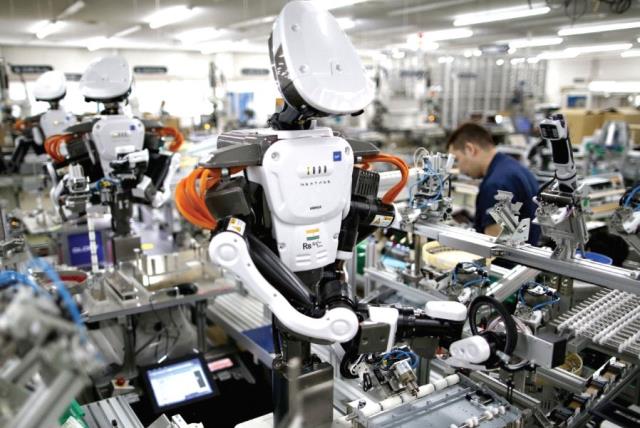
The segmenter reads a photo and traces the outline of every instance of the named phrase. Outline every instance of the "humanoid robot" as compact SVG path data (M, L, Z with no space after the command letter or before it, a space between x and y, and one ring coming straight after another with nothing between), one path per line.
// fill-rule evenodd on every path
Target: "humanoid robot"
M430 302L424 309L381 307L358 303L350 289L343 265L351 258L353 246L378 228L401 224L400 211L392 203L407 182L408 168L402 160L379 152L372 144L347 141L328 128L316 126L314 118L337 115L359 115L373 98L373 88L351 43L333 16L312 2L294 1L286 4L275 23L268 43L274 76L286 104L270 118L270 128L236 131L220 134L218 148L178 185L176 199L177 208L192 224L215 231L209 246L211 260L240 279L246 289L267 306L273 315L274 379L275 423L281 423L290 412L288 364L295 358L301 361L300 388L309 392L302 412L305 427L331 424L333 367L311 353L310 344L333 344L341 359L340 372L346 377L355 377L353 367L362 355L389 352L399 340L415 337L435 337L460 362L481 367L495 360L497 351L511 352L500 334L478 335L459 341L467 315L466 306L456 302ZM378 198L379 174L361 167L374 162L391 163L400 169L402 178L382 198Z
M119 56L108 56L97 60L90 64L80 80L80 90L86 101L104 104L104 110L96 117L68 128L64 133L48 138L45 143L46 150L53 159L50 169L55 185L51 193L52 200L63 218L72 218L85 214L87 202L109 205L112 217L112 225L116 236L122 238L124 247L130 247L136 243L124 242L131 233L130 221L133 201L159 207L171 198L170 183L179 165L180 155L174 152L182 145L182 136L177 130L163 126L156 121L143 121L123 114L122 107L131 91L132 73L128 63ZM163 150L165 135L174 138L167 150ZM67 166L67 172L58 180L58 171ZM114 255L117 259L118 245L114 245Z
M64 74L58 71L49 71L41 75L35 82L34 95L36 100L49 103L50 108L44 113L27 118L18 125L21 134L15 139L15 148L8 167L9 172L17 173L30 149L37 155L45 154L44 142L47 138L60 133L77 122L76 116L66 111L59 103L66 96L66 80Z

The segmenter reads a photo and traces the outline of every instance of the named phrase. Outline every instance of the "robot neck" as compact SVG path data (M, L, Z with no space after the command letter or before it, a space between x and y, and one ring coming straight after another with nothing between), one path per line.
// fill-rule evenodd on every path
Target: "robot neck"
M105 103L104 108L104 109L101 113L101 115L116 115L120 114L120 104L117 102L114 102L110 103Z
M307 118L295 108L285 103L284 108L279 112L274 113L269 119L268 123L271 128L275 130L305 130L310 128L313 122L311 118Z

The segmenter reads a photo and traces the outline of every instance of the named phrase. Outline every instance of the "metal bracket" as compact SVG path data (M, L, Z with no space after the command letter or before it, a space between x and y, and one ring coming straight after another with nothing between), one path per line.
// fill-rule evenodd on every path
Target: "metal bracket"
M502 228L500 235L496 238L496 242L516 246L522 246L529 238L530 219L526 218L519 221L519 213L522 203L520 202L513 203L513 194L510 192L499 190L495 197L496 203L493 207L489 209L489 214Z

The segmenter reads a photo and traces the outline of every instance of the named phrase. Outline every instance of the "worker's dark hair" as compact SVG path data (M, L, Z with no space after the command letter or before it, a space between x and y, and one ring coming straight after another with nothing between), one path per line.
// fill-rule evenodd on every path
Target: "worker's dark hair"
M457 150L463 150L465 143L469 142L469 143L474 144L484 149L487 149L495 145L491 135L485 128L475 123L466 123L461 125L452 133L447 142L447 149L453 148Z

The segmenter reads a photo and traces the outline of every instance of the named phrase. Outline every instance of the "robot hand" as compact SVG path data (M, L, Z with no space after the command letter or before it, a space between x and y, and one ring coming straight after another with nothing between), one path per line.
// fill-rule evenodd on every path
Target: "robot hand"
M90 191L89 180L84 174L83 168L79 165L73 164L69 166L69 170L51 191L50 196L54 205L63 219L72 218L76 217L82 212L86 210L86 207L91 195Z

